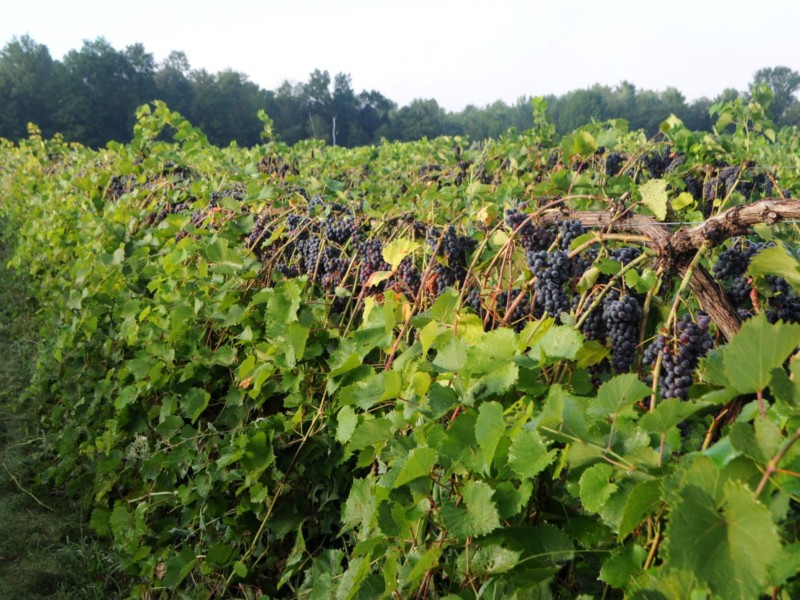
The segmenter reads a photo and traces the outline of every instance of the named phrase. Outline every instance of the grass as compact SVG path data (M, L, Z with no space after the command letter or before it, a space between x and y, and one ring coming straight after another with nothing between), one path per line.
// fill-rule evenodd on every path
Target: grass
M127 596L127 580L106 543L93 537L79 505L58 490L35 488L35 456L42 438L37 426L36 411L30 400L19 402L32 374L37 349L35 311L24 277L6 269L8 247L0 235L0 598L49 599L65 599L118 598Z

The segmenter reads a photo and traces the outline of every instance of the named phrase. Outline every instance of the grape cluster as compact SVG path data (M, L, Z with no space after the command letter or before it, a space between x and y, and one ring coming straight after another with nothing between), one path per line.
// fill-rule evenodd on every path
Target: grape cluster
M702 312L694 322L689 314L684 315L676 324L676 337L671 340L664 335L660 335L645 352L643 358L643 364L654 364L659 354L662 358L661 374L659 381L659 393L662 398L677 398L686 400L693 380L693 374L701 357L705 356L714 344L709 331L710 318Z
M563 250L568 250L573 240L584 234L585 230L580 220L568 219L556 221L556 225L560 228L560 248Z
M610 259L619 262L624 266L630 263L641 255L641 249L636 247L623 247L612 250L609 255Z
M421 282L421 275L413 260L412 256L406 256L400 263L396 274L399 290L413 298L417 295Z
M122 196L133 191L135 183L135 177L132 175L115 175L110 180L106 189L106 196L112 202L117 200Z
M749 240L740 238L734 238L730 248L722 252L713 268L714 276L719 280L730 279L744 275L749 265L751 258L761 251L766 246L762 243L754 243Z
M438 255L444 255L448 260L449 265L452 267L459 266L466 267L468 254L477 246L477 241L469 236L464 236L458 235L454 226L449 224L441 234L434 229L429 230L428 234L427 241L432 250L438 248Z
M537 295L537 301L541 302L544 309L549 315L558 318L562 312L568 312L570 308L570 300L564 289L564 284L572 278L572 266L566 251L557 251L549 254L543 250L537 252L528 252L526 255L529 266L536 279L534 284Z
M607 337L607 331L603 314L605 304L611 301L617 300L619 296L617 290L611 290L602 300L600 304L585 318L581 326L581 331L587 340L595 340L604 343ZM579 297L576 296L573 303L573 308L577 310L578 306ZM590 308L587 305L586 309Z
M473 310L476 314L482 318L485 316L485 311L483 308L483 302L481 296L481 289L477 286L473 286L469 288L469 292L464 297L463 304Z
M643 316L641 306L634 296L628 295L615 300L604 303L603 312L604 325L608 333L608 337L611 344L611 366L617 373L626 372L630 369L634 362L640 324Z
M754 243L747 239L735 238L730 248L722 252L713 268L713 274L720 281L726 283L727 293L734 303L740 305L746 302L752 290L752 286L749 280L744 277L752 257L767 246L763 243Z
M695 200L702 200L703 196L703 186L702 182L695 177L691 175L684 176L684 182L686 190Z
M523 248L526 252L547 250L553 242L556 236L551 230L534 224L528 220L529 216L525 213L515 209L506 211L505 222L517 235Z
M377 239L371 239L358 244L356 248L356 252L361 264L361 269L359 275L359 280L362 285L368 282L373 273L380 271L385 271L390 269L390 265L384 261L382 256L383 246L382 242Z
M624 160L621 154L616 152L612 152L607 155L605 162L605 171L607 176L616 176L619 172L624 162Z
M459 274L453 269L442 263L436 263L430 270L426 282L427 291L435 297L437 297L443 293L447 287L452 287L456 285L459 280Z
M673 158L671 157L669 148L665 148L661 151L654 151L647 154L641 159L641 164L643 168L649 172L651 178L662 178L672 162Z
M331 216L326 219L324 223L324 234L327 239L337 244L343 244L358 233L359 227L357 220L353 217L347 217L341 218L337 216Z

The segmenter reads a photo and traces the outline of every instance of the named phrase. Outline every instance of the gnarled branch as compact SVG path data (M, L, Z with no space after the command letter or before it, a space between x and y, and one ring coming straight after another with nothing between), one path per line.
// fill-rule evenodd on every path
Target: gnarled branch
M760 223L774 224L787 219L800 219L800 199L768 198L746 205L737 205L691 228L682 228L674 232L666 225L649 216L637 214L619 215L615 212L587 211L570 211L570 217L580 220L585 227L606 229L610 231L635 232L649 239L646 244L657 251L660 261L683 277L694 253L708 240L716 246L731 237L743 234L751 227ZM700 266L694 273L689 286L698 300L702 309L706 311L727 339L731 339L741 326L741 319L724 290L709 274L707 270ZM562 209L551 209L542 212L539 221L547 226L565 217Z

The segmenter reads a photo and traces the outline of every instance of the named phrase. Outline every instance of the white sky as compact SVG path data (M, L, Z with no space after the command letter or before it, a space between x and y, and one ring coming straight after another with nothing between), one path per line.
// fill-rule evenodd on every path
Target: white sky
M328 0L196 1L148 0L120 3L104 0L0 0L0 44L4 45L14 37L28 34L37 42L46 45L55 59L102 35L117 49L139 42L160 61L172 50L184 50L192 66L214 72L227 68L243 72L263 88L276 89L284 80L305 81L314 68L351 74L354 91L375 89L403 106L415 98L434 98L448 110L460 110L468 104L482 106L499 99L510 103L524 95L558 94L597 83L615 85L627 78L639 88L661 90L674 85L690 100L703 96L713 97L727 87L745 89L759 67L784 65L800 72L800 0L502 0Z

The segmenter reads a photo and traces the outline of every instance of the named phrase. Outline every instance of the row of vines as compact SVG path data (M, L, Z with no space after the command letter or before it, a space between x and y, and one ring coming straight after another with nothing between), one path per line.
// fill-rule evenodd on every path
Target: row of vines
M160 102L140 108L132 142L94 150L31 133L19 144L0 141L0 213L6 236L16 244L11 265L34 276L42 330L37 372L25 399L41 416L40 484L62 486L83 501L95 533L111 539L134 583L133 596L212 598L743 598L800 596L800 444L800 263L794 253L800 205L800 131L774 129L764 114L770 93L762 88L750 98L713 106L718 126L710 133L690 132L673 116L651 140L620 121L590 124L558 140L539 100L534 102L535 128L478 144L452 137L347 150L309 141L290 147L271 139L269 117L263 115L265 143L252 149L211 147L202 133Z

